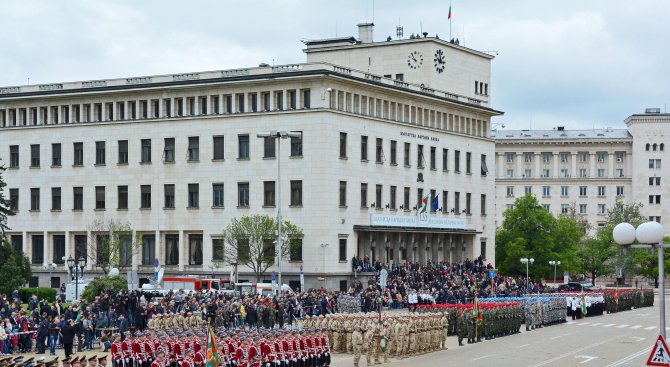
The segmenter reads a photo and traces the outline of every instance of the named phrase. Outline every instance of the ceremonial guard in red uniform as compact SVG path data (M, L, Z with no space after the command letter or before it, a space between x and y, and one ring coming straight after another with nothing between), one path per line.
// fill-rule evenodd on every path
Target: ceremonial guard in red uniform
M156 351L157 357L153 362L152 361L151 367L166 367L171 363L167 360L166 355L166 350L162 348Z
M125 361L125 357L123 351L123 343L122 345L120 334L114 334L114 340L111 346L111 353L112 363L113 367L126 367Z

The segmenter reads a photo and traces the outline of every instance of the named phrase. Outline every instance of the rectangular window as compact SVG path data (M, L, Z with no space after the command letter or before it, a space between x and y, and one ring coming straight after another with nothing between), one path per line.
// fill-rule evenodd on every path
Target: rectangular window
M543 186L543 197L550 197L551 195L550 196L551 187L549 186Z
M367 208L367 183L361 183L360 196L360 200L361 208Z
M417 148L417 167L421 169L424 168L425 161L423 151L423 145L418 145Z
M142 185L140 186L141 196L141 204L140 208L143 209L150 209L151 207L151 185Z
M117 205L117 209L119 209L123 210L128 209L128 186L118 186L117 189L117 196L118 200Z
M543 177L547 178L550 177L550 170L548 169L543 169L542 173L542 177Z
M64 256L65 258L65 235L55 235L52 237L53 245L53 251L52 262L56 264L65 264Z
M249 135L245 134L241 135L238 135L238 158L241 159L249 159L250 154L249 153Z
M531 178L532 176L532 170L530 169L525 169L524 171L524 175L523 177Z
M375 158L376 156L375 162L378 163L383 163L384 161L383 143L383 139L379 138L376 138L376 142L375 153L376 151Z
M126 140L119 140L118 143L118 164L128 164L128 141Z
M560 155L560 159L561 163L567 163L568 161L569 154L567 153L561 153Z
M42 265L44 262L44 235L32 235L32 264L37 265Z
M291 196L291 200L290 205L293 206L302 206L302 181L300 180L292 180L291 182L290 180Z
M624 196L624 186L617 186L616 189L616 195L619 196Z
M58 211L62 210L61 209L61 188L59 187L53 187L51 190L52 197L52 201L51 210Z
M396 197L397 187L395 186L390 186L389 196L390 202L389 207L390 205L390 209L395 210L396 208Z
M105 187L103 186L96 186L95 189L95 201L96 199L95 209L100 210L104 210L105 208Z
M303 136L301 131L300 133L300 137L292 137L290 138L291 148L291 152L290 156L293 157L302 157L303 155Z
M454 192L454 210L457 215L460 214L461 214L460 209L460 192Z
M532 194L532 186L525 186L524 189L524 193L527 194Z
M170 209L175 208L175 185L173 184L165 184L164 187L164 208L168 208Z
M106 142L104 141L98 141L95 143L96 147L96 165L105 165L106 161Z
M569 204L561 204L561 214L567 214L569 210Z
M40 145L38 144L34 144L32 145L31 146L31 163L30 167L35 168L41 167L40 166Z
M339 145L339 157L342 158L347 158L347 133L343 132L340 132Z
M487 155L483 154L481 156L481 174L482 176L486 176L488 172L488 170L486 160L486 156Z
M73 187L73 210L83 210L83 187Z
M471 154L470 152L466 152L466 174L471 174ZM530 177L529 175L528 177Z
M598 196L605 196L606 194L606 187L604 186L598 186L597 190L598 194Z
M566 169L561 169L560 173L560 177L565 178L569 177L568 170Z
M465 213L469 215L471 214L471 193L466 193L465 204Z
M303 261L303 243L302 238L289 238L289 261L298 262Z
M339 240L338 257L339 261L347 261L347 239L345 238L340 238Z
M203 265L203 260L202 235L198 234L190 234L189 237L189 265Z
M150 163L151 161L151 139L141 139L141 163Z
M301 90L303 95L302 98L303 108L309 109L310 107L311 109L311 96L310 89Z
M224 153L224 136L214 136L213 139L213 160L223 160L225 156Z
M506 196L509 197L514 197L514 187L512 186L507 186L506 189Z
M587 153L581 152L579 154L579 162L581 163L585 163L587 160Z
M411 149L411 144L409 143L404 143L404 163L405 167L410 167L410 160L411 156L410 155Z
M163 161L168 163L172 163L175 162L175 138L164 138L164 142Z
M533 153L527 152L526 152L524 154L524 162L527 163L532 163L533 159Z
M368 137L366 136L361 136L361 160L363 161L367 161L368 159Z
M579 171L579 177L583 177L581 178L587 177L587 173L586 169L582 168L580 168Z
M561 196L563 197L565 197L569 196L569 187L567 186L561 186Z
M432 170L436 170L436 149L435 147L431 147L430 150L430 169Z
M19 166L19 146L17 145L13 145L11 146L10 147L10 168L18 168Z
M514 170L512 169L508 169L507 172L506 177L509 178L513 178L514 176Z
M480 203L480 207L481 215L486 215L486 196L485 194L481 194Z
M579 214L587 214L587 204L580 204L579 207Z
M238 262L246 263L249 259L250 253L250 247L249 240L246 238L238 238L236 242L237 242L237 256Z
M189 137L188 140L188 160L191 161L199 161L199 137Z
M579 196L582 197L586 197L587 195L587 186L580 186L579 191Z
M61 165L61 144L59 143L53 143L52 146L52 166L56 167L60 167Z
M198 208L199 206L199 184L195 183L190 183L192 184L188 184L188 207L191 208Z
M215 207L224 207L224 184L222 183L214 183L213 186L213 201L212 206Z
M601 168L597 170L597 177L604 177L605 175L605 170Z
M264 140L264 158L273 158L276 156L275 149L275 138L273 137L265 137Z
M74 238L75 255L75 259L77 259L82 258L80 257L86 258L87 254L87 248L88 240L86 235L75 235Z
M514 153L507 153L506 155L506 159L507 163L513 163L514 161Z
M598 152L597 155L597 161L600 163L604 163L605 161L605 153L601 152ZM585 158L586 154L584 153L582 153L584 156ZM581 162L585 162L585 160Z
M454 168L456 173L460 173L460 152L459 150L455 150L454 153Z
M602 215L606 214L606 205L604 204L598 204L598 214L604 214Z
M403 205L401 209L405 209L403 210L408 211L410 210L410 188L408 187L404 187L403 198Z
M542 155L543 163L550 163L551 161L551 154L549 153L543 153Z
M31 211L39 211L40 209L40 189L38 188L32 188L30 189L31 195Z
M155 255L155 235L142 235L142 265L147 266L154 265Z
M339 184L339 206L342 207L346 207L347 205L347 182L345 181L340 181Z
M224 244L224 240L221 238L213 238L212 241L212 248L213 260L219 262L223 262L225 259Z
M616 158L616 162L618 163L622 163L624 161L625 153L626 152L616 152L615 154Z
M178 265L179 261L179 235L175 234L166 234L165 237L165 265Z
M382 194L383 186L381 185L376 185L375 198L375 203L373 203L376 208L383 208L382 198Z
M391 162L389 163L392 165L397 165L397 141L391 140L390 145L390 158Z
M624 173L623 169L616 169L615 172L615 177L619 177L620 178L624 177Z
M238 183L238 206L241 207L249 207L250 203L249 202L249 183Z
M274 207L275 205L275 181L265 181L264 184L264 200L263 205L266 207Z
M78 166L82 166L83 164L83 143L81 142L75 142L73 145L73 149L74 153L73 158L73 165Z
M442 169L444 172L448 171L448 149L442 149Z

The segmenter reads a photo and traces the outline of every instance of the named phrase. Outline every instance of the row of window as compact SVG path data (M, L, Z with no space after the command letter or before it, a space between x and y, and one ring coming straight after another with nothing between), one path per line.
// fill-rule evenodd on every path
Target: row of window
M577 214L588 215L588 204L578 204ZM607 209L606 204L597 204L597 209L596 213L599 215L603 215L607 213ZM568 214L570 211L571 204L561 204L561 209L560 214ZM551 204L542 204L543 208L549 212L551 212ZM509 204L508 207L509 209Z
M418 210L422 205L425 193L423 188L416 188L416 201L412 202L410 198L411 187L403 187L402 202L399 208L397 205L398 187L392 185L388 186L388 197L385 198L383 185L379 184L374 186L374 201L369 201L368 196L369 187L368 183L361 183L360 190L360 205L362 209L373 208L380 210L386 209L395 210L399 209L405 211ZM461 213L469 215L473 213L471 211L472 193L466 193L462 196L461 192L456 191L452 193L453 197L452 205L450 205L450 191L445 191L439 192L435 190L429 190L430 198L430 203L428 203L428 210L432 213L440 212L445 213L453 213L459 216ZM340 181L339 188L339 203L340 207L344 208L348 207L347 192L348 181ZM480 215L486 215L486 194L480 194ZM464 197L464 205L463 210L461 205L462 197Z
M308 109L311 104L311 96L310 89L239 93L216 95L124 101L19 108L0 110L0 123L2 127L11 126L45 125L65 123L116 121L210 115L279 110L303 108Z
M341 90L332 90L329 94L329 103L331 108L341 111L394 121L444 130L470 135L489 137L490 124L488 120L482 120L418 106L414 103L405 102L405 103L382 99ZM396 85L403 86L404 82L400 80L395 80ZM458 95L453 97L458 99Z
M200 207L200 183L191 183L186 185L187 208L195 209ZM290 205L296 207L303 206L302 180L290 180ZM224 183L212 183L212 208L224 208ZM175 184L163 184L164 200L163 209L174 209L176 204ZM264 197L263 206L271 207L275 206L275 181L267 181L263 183ZM140 209L152 209L152 185L140 185ZM238 187L238 207L250 207L249 182L239 182ZM128 210L129 187L124 185L116 186L117 198L117 209ZM107 208L107 188L103 186L95 186L95 210L103 210ZM79 211L84 209L84 187L72 187L72 210ZM51 187L51 210L56 211L62 210L62 187ZM41 188L30 188L30 211L40 211L41 195ZM19 211L19 188L9 188L10 208L15 211Z
M625 177L624 170L623 168L616 168L614 171L614 177L619 178ZM589 178L588 170L584 168L580 168L578 171L578 177L583 178ZM570 169L561 169L558 177L563 178L570 178ZM597 168L595 177L601 178L606 177L606 170L603 168ZM533 178L533 170L529 168L523 171L522 177ZM551 177L551 169L542 169L541 178L547 178ZM507 169L505 177L510 178L514 178L514 169L509 168L511 169Z
M481 95L488 96L488 83L477 81L475 81L475 94Z
M163 138L162 161L166 163L174 163L177 157L176 142L175 137ZM200 160L200 137L193 136L187 138L186 153L186 160L190 162L196 162ZM225 139L222 135L212 137L211 159L215 161L225 159L224 148ZM140 139L140 163L147 164L152 162L152 139ZM248 134L240 134L238 138L238 159L250 159L250 139ZM95 152L95 165L105 165L107 161L107 141L96 141L94 146ZM128 140L117 140L117 164L129 164ZM84 166L85 147L83 142L73 142L73 166ZM62 167L62 143L52 143L51 148L51 167ZM30 168L38 168L41 164L41 144L30 144ZM301 157L303 153L302 137L291 137L290 157ZM10 145L10 168L20 168L20 147L16 145ZM264 158L274 158L276 155L274 138L264 138Z
M552 163L554 153L548 152L541 153L541 158L543 163ZM532 163L536 154L533 152L523 152L523 159L524 163ZM577 152L577 159L579 163L586 163L590 154L589 152ZM606 152L596 152L597 163L605 163L609 154ZM561 163L569 163L569 158L572 153L566 152L558 153ZM506 163L514 163L516 158L517 153L513 152L508 152L506 155ZM614 154L617 163L623 163L625 158L625 152L615 152Z
M560 186L560 197L570 197L570 186ZM588 197L589 186L579 186L579 197L584 198ZM551 197L552 187L550 186L542 186L542 197ZM606 196L606 186L597 186L597 196L602 197ZM506 197L514 197L514 186L506 186ZM624 196L624 186L616 186L616 196ZM533 194L533 186L524 186L524 194Z
M134 248L139 246L141 265L153 266L156 256L156 235L141 235L141 244L133 244L130 237L122 238L119 250L119 266L131 266ZM74 235L74 252L75 258L89 258L90 252L103 253L104 243L108 240L108 235L94 234L90 238L85 235ZM197 266L203 264L203 234L187 234L188 253L186 257L187 264ZM179 254L180 250L178 234L164 234L165 256L162 262L166 265L179 265ZM45 263L45 235L31 235L31 247L30 252L32 265L40 265ZM51 236L52 256L51 261L56 264L65 264L66 235L56 234ZM224 248L224 239L220 238L211 238L212 260L216 262L224 262L226 254ZM290 238L289 261L302 261L302 238ZM238 239L237 252L238 259L243 260L245 256L249 256L249 239ZM14 249L21 252L25 251L23 244L23 235L10 235L10 242ZM273 239L268 239L265 250L271 258L274 252ZM340 248L346 258L346 239L344 239L344 249ZM101 258L95 257L95 264L100 265Z
M656 144L658 143L652 143L654 144L647 143L646 146L646 151L664 151L664 143Z
M437 170L437 147L425 147L419 143L417 146L416 163L417 167L421 169L428 167L432 170ZM383 139L381 138L375 138L375 162L378 164L384 164L387 160ZM369 137L362 134L360 142L360 160L364 162L369 162ZM389 155L390 165L398 165L398 141L390 140L389 145ZM348 159L347 145L348 134L344 132L340 132L340 140L339 157L342 159ZM411 167L411 143L405 142L403 146L403 164L407 167ZM453 156L454 172L459 173L461 172L462 155L460 150L453 150ZM442 159L442 170L446 172L449 171L449 149L443 148L441 153ZM465 162L465 174L472 174L472 152L465 152L464 156ZM480 172L482 176L486 176L488 172L485 153L480 155ZM426 150L428 150L428 161L426 161Z

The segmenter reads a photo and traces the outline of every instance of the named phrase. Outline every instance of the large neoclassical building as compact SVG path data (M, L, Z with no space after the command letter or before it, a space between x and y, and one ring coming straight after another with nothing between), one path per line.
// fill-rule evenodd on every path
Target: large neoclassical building
M493 263L495 223L494 191L495 145L490 135L492 117L502 114L491 106L491 55L432 37L374 42L372 24L360 24L358 38L352 37L307 41L305 64L250 67L239 69L4 87L0 88L0 157L6 168L7 194L17 214L10 218L6 239L28 256L34 267L33 285L54 286L67 281L66 257L88 257L87 272L98 273L90 243L105 233L92 233L91 223L102 218L128 222L142 244L140 250L126 255L125 262L143 278L152 277L156 258L169 274L229 274L231 260L224 257L222 231L232 219L252 214L275 216L280 202L283 217L304 229L300 247L282 261L283 280L297 288L302 267L308 287L346 288L353 277L350 259L356 255L386 262L441 260L457 261L481 256ZM257 132L292 131L303 135L281 141L281 155L274 140L257 138ZM240 278L253 280L247 267L239 266Z

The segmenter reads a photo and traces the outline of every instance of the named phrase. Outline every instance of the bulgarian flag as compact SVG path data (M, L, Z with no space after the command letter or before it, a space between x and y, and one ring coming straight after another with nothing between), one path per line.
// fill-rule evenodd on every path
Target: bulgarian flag
M420 203L420 207L418 211L418 214L427 213L428 211L428 206L430 195L431 194L428 194L424 197L423 197Z
M379 345L382 352L383 353L385 353L387 348L387 342L385 338L385 333L381 333L380 331L380 334ZM383 322L380 321L379 324L380 327L383 326Z
M477 295L475 293L475 296L473 306L473 317L476 318L481 319L482 317L479 306L478 301Z
M452 10L451 5L450 3L448 15L448 19L449 21L452 17Z
M221 364L221 360L218 354L217 349L215 336L211 326L208 328L207 343L206 358L206 362L205 367L216 367Z
M582 304L581 308L581 312L583 316L587 315L587 308L586 304L585 297L583 290L582 289L581 300Z

